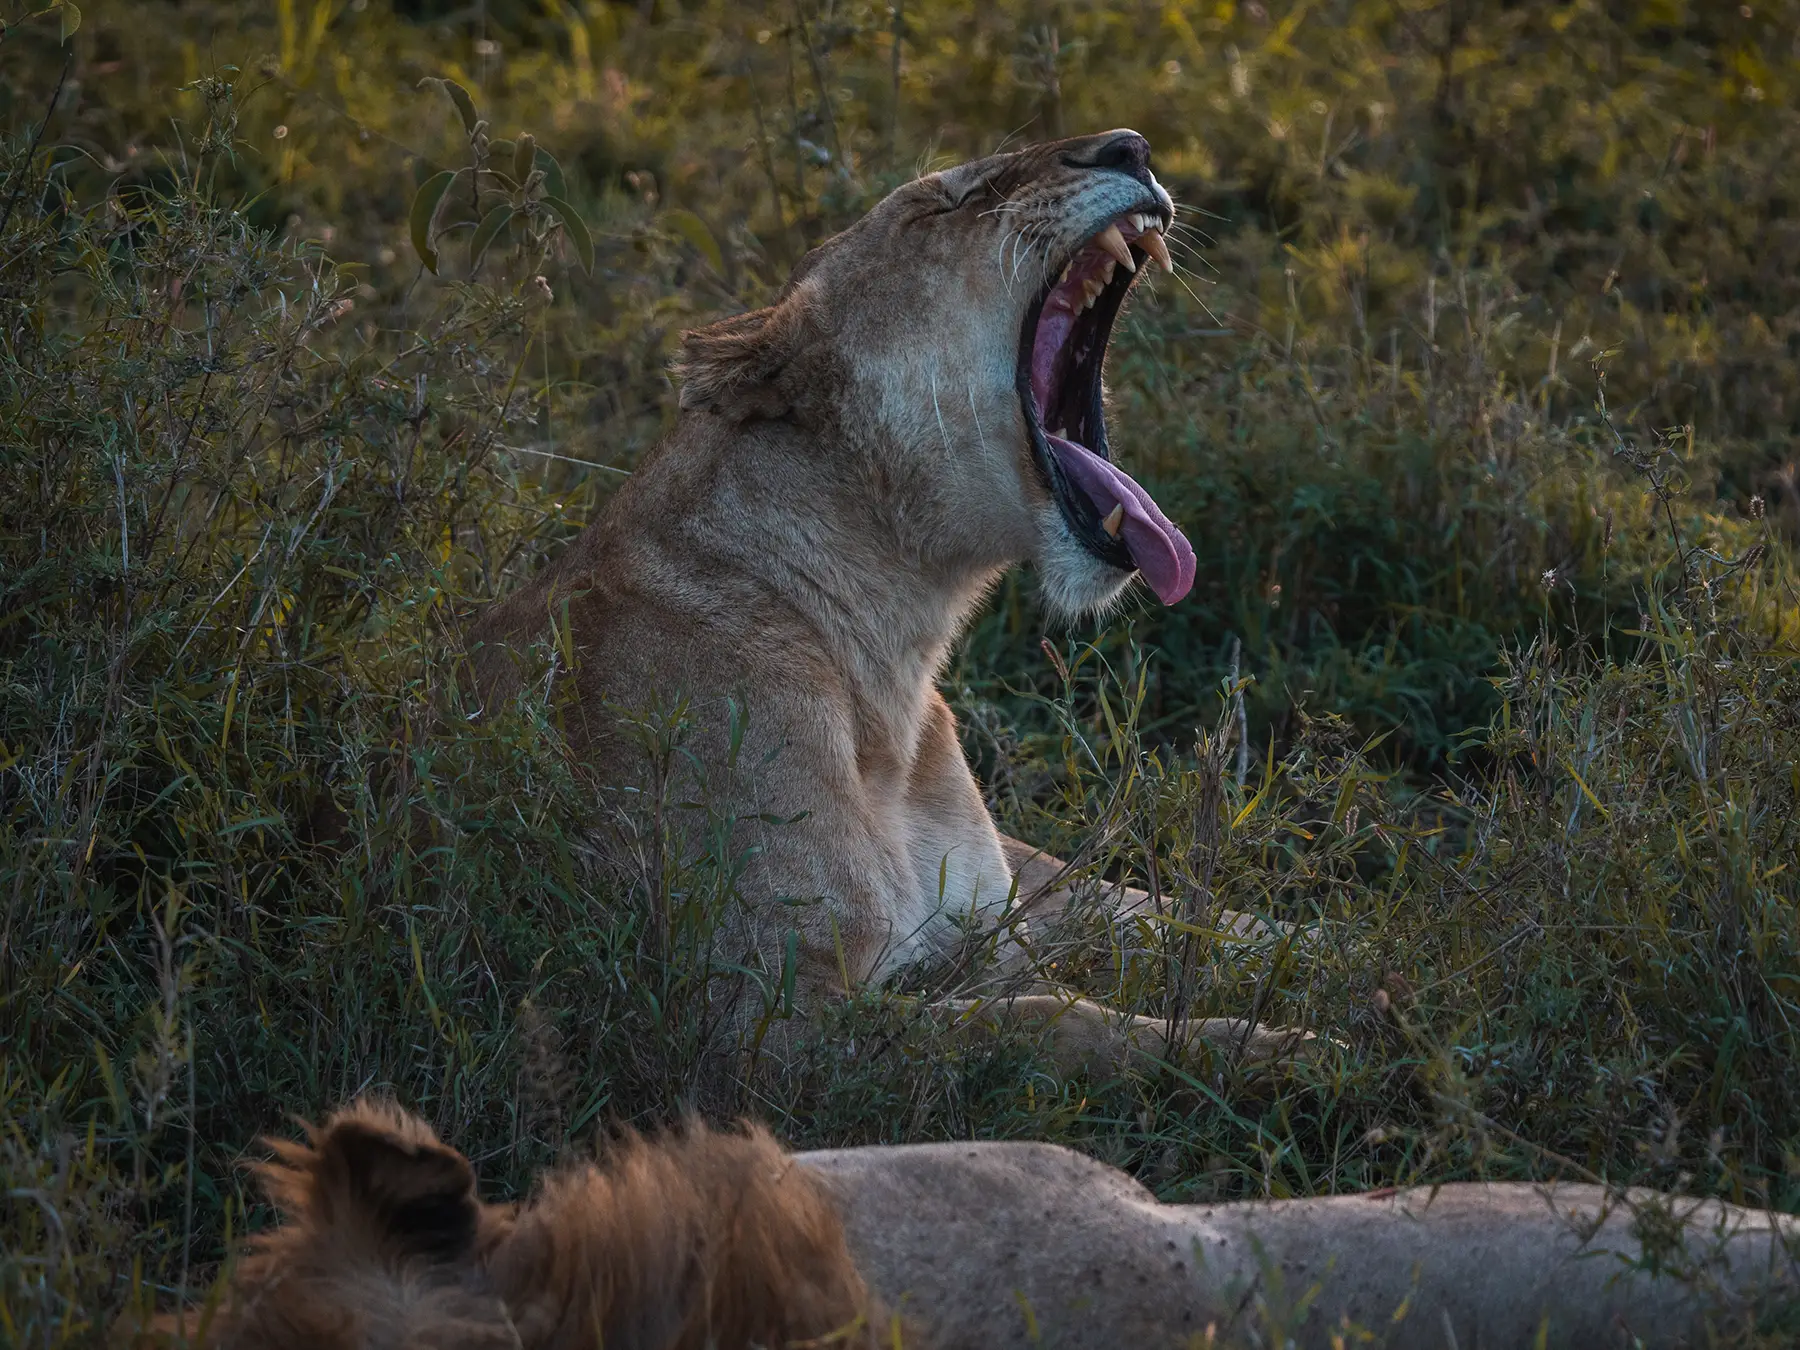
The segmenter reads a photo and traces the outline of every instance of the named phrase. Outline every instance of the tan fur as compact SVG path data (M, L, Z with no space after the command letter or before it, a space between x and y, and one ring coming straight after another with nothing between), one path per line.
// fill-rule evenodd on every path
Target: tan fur
M873 1291L917 1320L905 1344L940 1350L1170 1350L1247 1347L1524 1350L1533 1346L1603 1350L1776 1344L1735 1334L1760 1317L1768 1337L1800 1311L1800 1219L1708 1200L1581 1184L1463 1183L1298 1199L1163 1205L1133 1178L1071 1150L1039 1142L946 1142L801 1153L796 1160L824 1176L844 1215L852 1251Z
M1168 199L1150 176L1109 167L1123 131L998 155L910 182L805 259L775 305L687 335L678 425L553 566L483 614L469 636L476 685L485 704L561 687L570 739L601 790L595 825L615 866L643 869L644 789L673 801L705 799L738 822L727 845L745 864L721 960L765 971L765 994L740 996L733 1011L740 1034L758 1023L780 978L789 929L798 930L796 1002L803 1007L950 947L962 916L1004 923L1017 900L1006 842L988 816L935 678L968 618L1007 566L1033 560L1049 608L1066 616L1107 607L1131 580L1076 544L1033 457L1015 383L1022 318L1052 268L1116 214ZM1168 1053L1162 1021L1123 1018L1090 1002L1052 993L1005 1006L959 1003L971 1026L1010 1016L1051 1028L1050 1050L1065 1067ZM623 718L684 700L693 725L682 782L660 790ZM1224 1020L1188 1029L1261 1055L1291 1042L1292 1034ZM553 677L522 686L520 657L531 647L556 651ZM731 753L731 707L748 721L736 758Z
M1358 1324L1391 1350L1435 1350L1446 1345L1737 1345L1729 1330L1789 1308L1800 1289L1800 1221L1716 1202L1588 1185L1466 1184L1283 1201L1164 1206L1129 1176L1062 1147L1032 1143L945 1143L784 1154L765 1133L721 1134L694 1127L676 1138L624 1141L607 1164L554 1175L522 1209L479 1204L470 1165L413 1116L365 1102L337 1115L304 1146L280 1142L263 1178L285 1221L253 1242L219 1305L120 1329L137 1350L193 1344L215 1350L749 1350L749 1346L927 1350L1106 1350L1266 1343L1275 1324L1300 1347L1364 1344ZM907 1312L905 1326L883 1317L873 1298Z
M657 1141L626 1135L602 1166L578 1167L550 1177L535 1198L517 1209L478 1202L471 1165L416 1118L381 1104L363 1101L336 1115L304 1145L271 1140L278 1160L259 1170L284 1223L253 1241L216 1313L198 1309L160 1317L134 1339L139 1350L185 1343L215 1350L610 1350L769 1350L818 1342L859 1350L891 1339L852 1262L838 1214L814 1174L797 1167L762 1129L727 1135L697 1125Z

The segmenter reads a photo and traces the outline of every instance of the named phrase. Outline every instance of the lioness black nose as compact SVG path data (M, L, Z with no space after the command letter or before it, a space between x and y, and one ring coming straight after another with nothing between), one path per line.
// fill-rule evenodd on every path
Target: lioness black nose
M1093 167L1117 169L1129 173L1149 167L1150 147L1148 141L1140 134L1133 132L1123 132L1101 146L1094 155Z

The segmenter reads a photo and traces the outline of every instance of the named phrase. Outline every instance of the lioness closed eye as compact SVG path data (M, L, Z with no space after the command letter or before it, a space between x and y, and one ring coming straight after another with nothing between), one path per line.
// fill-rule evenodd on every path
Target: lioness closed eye
M612 791L645 783L645 764L618 711L686 699L696 729L687 749L708 794L734 818L745 916L727 927L728 960L780 972L791 931L798 931L795 1001L802 1006L943 948L959 932L958 916L998 917L1018 894L1050 909L1067 899L1049 884L1061 865L1001 836L987 814L934 678L972 611L1009 565L1032 560L1050 610L1071 617L1106 608L1138 576L1168 605L1191 589L1196 557L1185 536L1109 455L1101 371L1109 333L1135 278L1169 260L1163 234L1174 214L1142 136L1124 129L994 156L911 181L804 259L774 305L686 335L678 425L554 565L480 617L470 636L476 684L490 703L518 689L517 655L558 625L559 647L575 656L554 675L574 697L573 747ZM1058 993L1010 1000L1005 1010L1051 1028L1050 1051L1061 1065L1169 1053L1163 1021L1129 1019ZM1189 1030L1267 1053L1292 1035L1218 1020ZM737 1026L755 1024L762 1001L741 997Z

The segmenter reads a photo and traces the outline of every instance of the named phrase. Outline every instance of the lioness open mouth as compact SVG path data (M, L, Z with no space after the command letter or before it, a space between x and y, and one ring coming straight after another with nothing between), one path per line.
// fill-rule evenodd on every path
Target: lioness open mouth
M1192 587L1196 563L1192 545L1137 482L1110 462L1104 418L1101 370L1113 323L1142 263L1152 258L1168 270L1171 264L1162 232L1167 223L1160 206L1120 214L1078 249L1026 313L1022 330L1016 382L1036 456L1072 534L1093 556L1123 571L1137 570L1165 605L1179 601Z

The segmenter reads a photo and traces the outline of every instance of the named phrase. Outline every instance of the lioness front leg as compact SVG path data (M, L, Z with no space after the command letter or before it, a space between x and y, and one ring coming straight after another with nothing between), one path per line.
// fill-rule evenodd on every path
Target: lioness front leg
M1060 859L1001 832L1000 842L1017 883L1018 909L1029 919L1041 920L1045 925L1053 925L1078 897L1066 874L1068 866ZM1285 937L1294 931L1292 925L1278 921L1267 921L1249 913L1221 908L1213 917L1214 927L1220 932L1242 940L1256 941ZM1098 896L1112 918L1125 919L1157 913L1153 897L1143 889L1119 883L1102 883Z
M1320 1043L1310 1032L1288 1027L1273 1027L1238 1018L1185 1019L1174 1029L1179 1043L1170 1045L1170 1021L1120 1011L1040 982L1039 991L1005 1000L962 1000L958 1016L987 1024L1044 1028L1051 1059L1063 1073L1073 1069L1119 1071L1160 1061L1192 1063L1209 1050L1250 1063L1308 1053ZM1045 927L1054 925L1077 898L1062 860L1002 833L1001 845L1015 876L1018 912ZM1291 925L1267 921L1240 911L1221 909L1212 917L1215 930L1242 941L1259 943L1286 938L1294 931ZM1137 888L1113 882L1098 897L1112 919L1126 920L1159 912L1151 894Z
M985 913L1009 930L1000 946L1001 991L984 998L949 999L938 1005L953 1015L956 1024L984 1037L1001 1027L1019 1027L1038 1033L1058 1070L1117 1073L1161 1061L1192 1062L1208 1050L1251 1059L1269 1059L1305 1046L1310 1038L1296 1030L1264 1027L1244 1019L1212 1019L1182 1022L1172 1046L1168 1021L1125 1013L1044 982L1026 933L1012 922L1015 917L1052 922L1073 896L1061 879L1062 863L996 831L958 742L954 721L940 695L930 703L903 809L919 863L919 883L927 901L957 872L972 878L985 867L1005 874L976 886L989 900ZM1248 937L1279 935L1250 916L1229 916L1234 931ZM1135 912L1154 913L1144 892L1119 886L1119 902ZM1024 969L1032 973L1025 989L1020 989L1015 976ZM1012 903L994 906L992 901L1010 895ZM970 861L990 859L970 872Z
M1260 1062L1305 1054L1318 1042L1312 1033L1296 1028L1270 1027L1244 1019L1214 1018L1183 1020L1176 1029L1178 1041L1171 1046L1169 1020L1119 1012L1101 1003L1063 991L1003 997L945 1000L942 1006L955 1013L958 1024L984 1035L1009 1029L1038 1034L1050 1060L1061 1075L1083 1072L1109 1076L1153 1067L1159 1062L1196 1065L1208 1051L1243 1062Z

